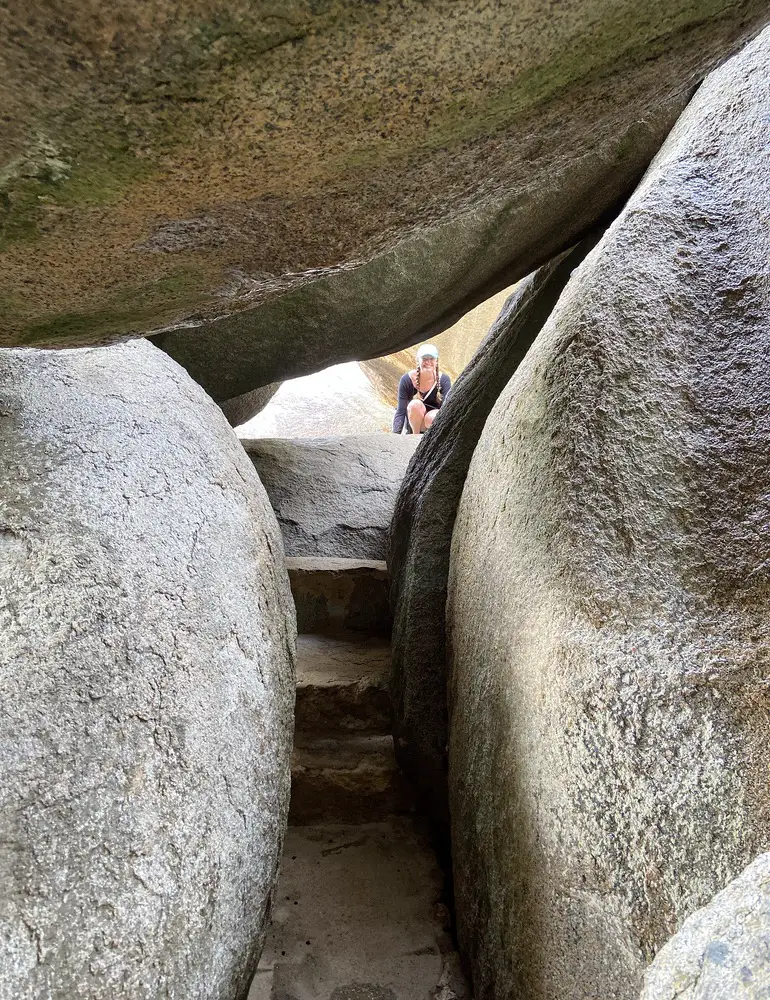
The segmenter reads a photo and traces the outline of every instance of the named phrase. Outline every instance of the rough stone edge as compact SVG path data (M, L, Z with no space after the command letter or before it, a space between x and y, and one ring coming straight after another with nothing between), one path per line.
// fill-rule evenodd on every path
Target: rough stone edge
M384 574L387 573L387 563L382 560L348 559L338 557L316 556L318 557L307 556L305 557L286 557L286 564L287 570L292 571L310 573L335 573L335 574L373 570Z
M753 950L755 959L762 945L767 943L767 937L757 935L758 926L745 927L745 920L753 918L761 924L764 920L766 932L770 932L770 853L764 853L757 858L707 904L686 919L677 933L665 944L646 971L640 1000L694 1000L700 993L690 992L697 989L703 975L705 964L715 946L724 945L724 938L745 945L747 949L740 953L742 957ZM758 985L763 990L770 988L770 963L765 955L763 980ZM756 968L743 965L749 971L751 980L755 978ZM718 951L713 957L719 962L721 956Z
M245 423L263 410L281 386L282 381L276 381L256 388L250 392L225 400L219 404L226 418L232 427L236 427Z
M446 603L452 530L470 461L491 409L545 323L574 270L600 239L604 226L524 280L505 303L500 315L455 385L432 428L410 462L397 498L389 534L388 568L391 575L391 602L393 621L391 692L394 714L394 740L398 762L415 782L440 838L448 852L449 815L447 782L446 633L444 610ZM410 644L409 637L418 627L425 641L419 651ZM432 558L431 572L418 572ZM433 650L427 661L423 648ZM408 705L415 699L417 714Z

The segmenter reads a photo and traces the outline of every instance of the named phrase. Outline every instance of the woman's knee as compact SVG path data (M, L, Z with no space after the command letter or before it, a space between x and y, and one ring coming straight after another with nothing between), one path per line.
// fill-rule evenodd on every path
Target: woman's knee
M411 400L407 407L407 412L411 415L425 414L426 407L420 400Z
M431 410L426 413L424 419L424 425L426 428L431 426L435 419L438 410Z

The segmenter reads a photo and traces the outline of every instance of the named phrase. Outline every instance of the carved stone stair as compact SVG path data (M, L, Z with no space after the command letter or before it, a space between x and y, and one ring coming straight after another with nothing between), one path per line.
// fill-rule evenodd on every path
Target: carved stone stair
M388 584L385 563L324 558L287 560L298 616L297 692L290 814L279 885L267 940L248 1000L462 1000L468 996L449 932L449 915L441 900L443 879L426 836L420 830L393 752L388 681L390 658Z

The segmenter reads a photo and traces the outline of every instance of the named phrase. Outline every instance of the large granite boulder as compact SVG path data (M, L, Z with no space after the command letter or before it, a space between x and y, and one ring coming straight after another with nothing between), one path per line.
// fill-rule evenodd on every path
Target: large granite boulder
M445 609L452 529L471 457L491 409L542 328L574 268L598 240L594 236L521 282L507 301L483 344L454 386L437 419L408 466L396 499L389 533L388 564L391 577L391 605L393 613L391 693L393 698L395 749L400 763L419 788L422 802L445 837L449 826L446 777L447 709Z
M765 0L562 0L503 0L495 4L460 4L453 0L359 2L227 0L213 7L162 0L72 6L65 20L56 5L32 0L6 6L0 53L2 266L0 343L45 346L103 342L139 332L165 331L159 341L219 403L273 382L342 361L384 355L442 330L470 307L546 262L630 192L700 79L769 18Z
M770 994L770 853L758 858L740 875L703 908L687 918L682 927L661 950L646 972L641 1000L765 1000Z
M175 363L146 341L124 346L73 352L0 351L0 739L3 779L0 791L0 924L2 931L0 996L22 1000L146 1000L163 996L200 1000L244 1000L261 949L277 874L289 794L289 759L292 739L294 618L280 535L255 471L219 410Z
M459 938L473 972L476 1000L637 997L644 967L682 921L770 845L766 791L770 752L768 671L770 576L770 367L770 172L766 170L767 122L770 115L770 31L705 82L618 220L575 273L540 336L490 414L472 460L454 528L447 609L451 658L449 774Z
M282 531L287 556L330 556L344 558L385 560L388 532L397 493L409 462L423 436L383 434L368 434L342 437L298 440L278 439L246 439L242 442L265 487Z

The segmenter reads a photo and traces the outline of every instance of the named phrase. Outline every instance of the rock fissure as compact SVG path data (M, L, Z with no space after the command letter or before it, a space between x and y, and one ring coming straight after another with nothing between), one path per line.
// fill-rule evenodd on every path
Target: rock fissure
M390 618L387 599L387 573L383 560L342 558L351 537L366 536L373 525L385 530L392 507L394 487L418 441L397 441L378 454L374 447L391 441L380 434L344 439L246 441L247 448L257 467L278 452L288 459L282 466L267 465L266 481L286 539L297 525L304 530L287 562L299 627L292 790L288 832L268 940L248 1000L270 1000L295 995L368 997L388 994L396 1000L438 996L467 1000L468 992L450 934L448 912L443 901L443 877L394 756L388 691ZM389 502L381 509L370 510L366 527L343 514L362 470L376 478ZM314 555L318 534L312 519L323 516L331 508L341 529L325 532L333 555ZM323 498L323 508L306 504L309 483ZM283 511L302 501L301 517L287 518ZM337 467L347 472L338 480L331 476ZM324 469L320 483L315 468Z
M216 10L161 0L70 5L66 21L49 4L10 2L1 46L0 249L0 486L0 943L0 995L22 1000L468 1000L458 946L478 999L746 1000L770 995L768 723L770 426L767 121L770 113L768 8L764 0L502 0L498 3L227 0ZM523 277L425 435L237 441L230 429L277 393L275 427L299 430L308 407L279 380L358 356L381 389L401 362L376 356L441 331L470 305ZM337 433L364 398L346 372L344 404L316 405L316 425ZM367 426L388 426L384 405Z

